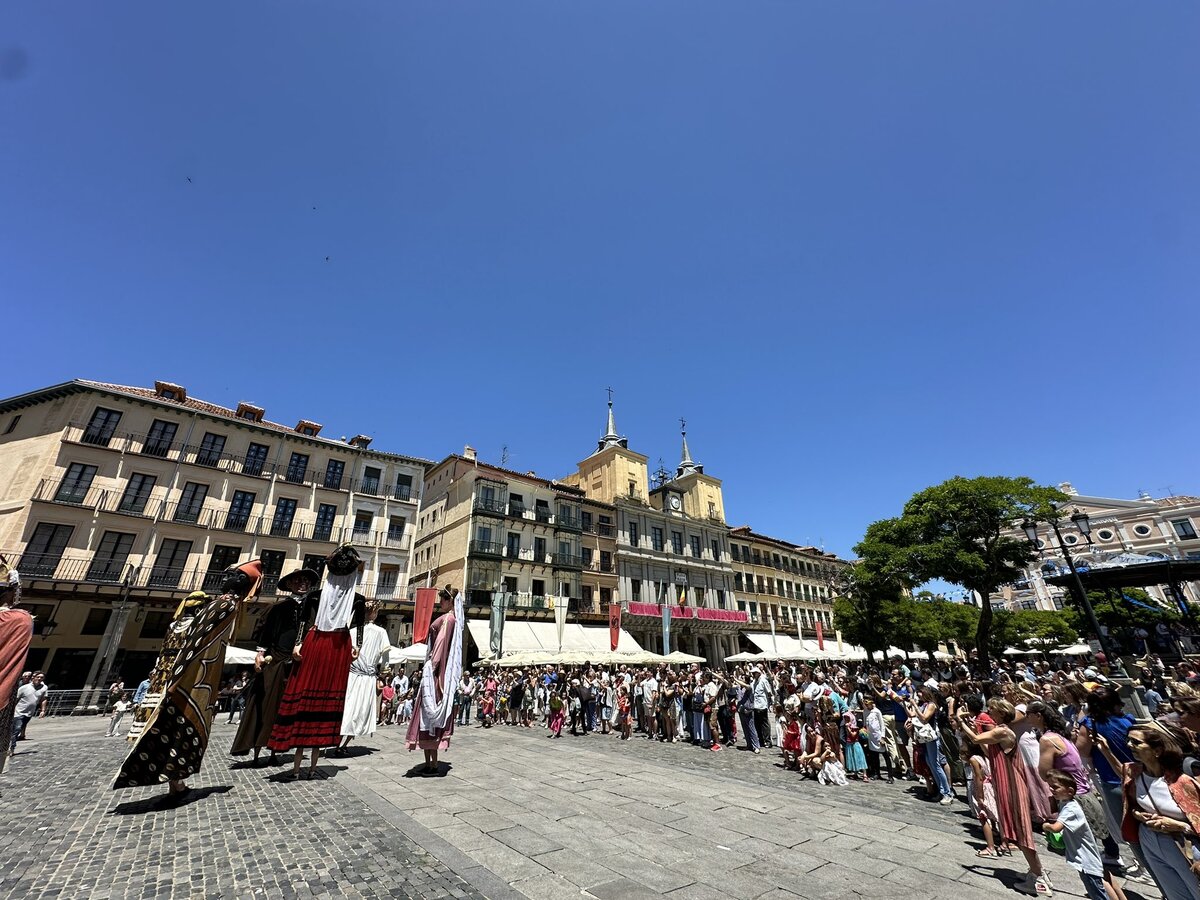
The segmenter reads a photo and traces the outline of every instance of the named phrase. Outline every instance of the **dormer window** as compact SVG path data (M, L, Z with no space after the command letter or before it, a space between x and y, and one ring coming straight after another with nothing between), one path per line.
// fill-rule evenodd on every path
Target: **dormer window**
M155 392L157 396L163 399L171 401L182 402L187 399L186 389L179 385L167 382L155 381Z
M240 402L236 410L236 414L237 418L253 422L261 422L265 411L262 408L246 402Z
M307 436L314 437L318 435L322 427L320 424L306 420L300 420L294 430L298 433Z

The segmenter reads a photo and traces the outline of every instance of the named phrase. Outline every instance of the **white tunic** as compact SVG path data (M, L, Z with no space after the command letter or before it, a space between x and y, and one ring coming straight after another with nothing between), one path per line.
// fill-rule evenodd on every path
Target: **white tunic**
M377 726L376 684L379 659L389 644L386 630L372 623L364 625L362 642L357 659L352 662L349 674L341 731L342 736L360 736L373 734ZM358 629L351 629L352 644L357 646Z
M358 575L357 570L348 575L340 576L329 573L322 588L315 625L317 630L328 632L347 628L351 618Z

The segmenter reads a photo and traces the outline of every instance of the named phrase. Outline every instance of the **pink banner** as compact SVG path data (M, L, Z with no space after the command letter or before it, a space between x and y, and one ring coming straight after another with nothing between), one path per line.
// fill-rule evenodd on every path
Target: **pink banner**
M672 617L678 619L694 618L709 621L748 622L748 615L745 611L674 606L672 610ZM632 615L661 617L661 608L658 604L640 603L629 603L628 613Z

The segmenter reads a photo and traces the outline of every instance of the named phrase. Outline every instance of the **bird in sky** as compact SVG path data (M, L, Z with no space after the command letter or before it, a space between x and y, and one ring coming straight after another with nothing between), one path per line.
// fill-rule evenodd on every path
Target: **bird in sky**
M189 175L187 178L188 183L192 183L192 179Z
M330 261L331 257L330 256L326 256L325 259L326 262Z

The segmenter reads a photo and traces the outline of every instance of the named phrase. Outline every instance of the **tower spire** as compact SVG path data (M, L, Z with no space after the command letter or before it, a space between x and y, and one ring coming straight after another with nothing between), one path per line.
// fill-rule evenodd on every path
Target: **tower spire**
M606 432L598 443L597 452L613 447L627 448L628 444L627 439L619 435L616 430L612 396L613 388L607 388L608 396L608 408Z
M677 469L677 478L695 474L703 474L703 466L696 463L692 460L686 436L686 420L680 417L680 421L682 440L682 450L681 461Z

